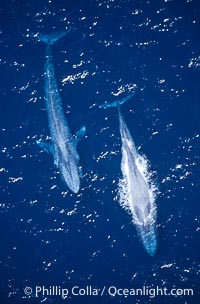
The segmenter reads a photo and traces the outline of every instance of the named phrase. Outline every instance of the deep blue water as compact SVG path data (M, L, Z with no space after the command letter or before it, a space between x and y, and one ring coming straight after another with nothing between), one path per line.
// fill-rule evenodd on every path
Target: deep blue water
M199 186L200 111L199 98L199 15L200 5L197 0L130 1L126 0L84 1L2 1L0 5L0 19L1 109L0 113L1 151L0 179L1 193L0 210L1 214L0 287L0 303L84 303L143 303L189 303L196 304L200 303L199 233L200 229ZM153 258L148 255L139 241L130 215L121 208L116 199L118 182L121 177L120 164L121 159L120 140L117 112L113 109L102 110L97 106L106 101L113 101L117 92L124 90L123 97L136 85L135 96L122 107L123 114L136 145L149 160L159 192L156 202L157 207L158 249ZM45 45L31 38L31 33L48 33L62 30L71 25L72 31L53 46L53 56L57 80L67 119L73 133L85 124L88 134L78 147L83 174L80 192L75 196L64 185L53 163L52 156L42 153L35 140L49 136L49 131L44 100L44 81ZM194 296L157 296L153 298L142 296L117 297L103 296L70 296L64 301L59 296L37 297L24 295L24 287L29 286L34 289L36 285L71 287L76 285L84 287L89 285L98 288L113 286L121 288L140 288L144 286L165 288L193 288Z

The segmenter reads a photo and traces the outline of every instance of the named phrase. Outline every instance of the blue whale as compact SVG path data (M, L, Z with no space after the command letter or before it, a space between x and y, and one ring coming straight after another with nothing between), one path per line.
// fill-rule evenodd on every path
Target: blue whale
M75 193L79 192L80 184L80 176L79 159L79 155L77 151L77 144L83 137L85 133L85 129L84 125L73 137L72 135L62 107L62 102L56 80L54 68L52 59L51 46L59 39L66 35L67 31L62 31L64 32L54 33L50 35L41 35L37 36L38 40L43 42L47 44L46 57L46 61L44 70L45 92L45 96L46 108L48 119L48 123L50 131L51 138L51 142L43 142L38 139L37 143L42 149L52 154L54 159L54 163L58 170L64 182L71 191Z
M124 200L122 206L131 213L132 217L133 224L135 225L139 239L140 239L146 251L152 256L155 254L157 246L156 217L156 207L152 191L147 179L146 176L148 176L148 171L143 174L140 167L140 162L142 158L138 152L135 145L129 130L124 119L120 109L121 105L132 97L134 93L133 93L121 99L110 103L105 103L99 107L105 109L112 107L116 107L118 111L119 125L120 132L121 138L121 151L122 155L121 164L121 170L123 177L123 194Z

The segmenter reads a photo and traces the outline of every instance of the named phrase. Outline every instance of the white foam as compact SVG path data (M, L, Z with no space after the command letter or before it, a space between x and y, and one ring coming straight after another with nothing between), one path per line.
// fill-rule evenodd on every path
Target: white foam
M146 157L141 155L137 154L136 163L137 168L139 172L140 172L148 186L150 208L150 212L147 218L146 219L146 223L149 224L155 224L156 218L156 206L155 201L157 196L158 190L158 189L154 181L154 179L153 172L151 172L149 167L149 163ZM120 179L118 183L118 199L120 206L128 212L132 217L133 224L139 225L143 225L144 224L139 222L137 216L134 212L132 205L134 203L129 189L128 182L128 181L125 176L124 178ZM124 165L127 167L127 164Z

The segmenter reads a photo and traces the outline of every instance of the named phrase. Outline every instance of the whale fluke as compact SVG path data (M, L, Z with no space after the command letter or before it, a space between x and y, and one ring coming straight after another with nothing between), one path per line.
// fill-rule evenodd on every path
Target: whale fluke
M46 43L47 45L51 45L55 43L58 40L63 37L72 30L71 29L70 27L68 30L65 30L60 32L56 32L49 34L45 34L33 35L33 37L37 39L39 41Z
M117 108L119 107L128 100L136 93L134 92L125 97L121 99L110 103L106 103L99 106L99 108L103 108L104 109L112 107L117 107Z

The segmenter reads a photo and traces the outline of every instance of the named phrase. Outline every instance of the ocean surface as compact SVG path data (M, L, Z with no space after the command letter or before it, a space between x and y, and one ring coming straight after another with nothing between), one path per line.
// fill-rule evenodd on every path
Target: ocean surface
M105 304L113 303L132 304L160 303L173 304L200 304L200 244L199 240L200 226L200 172L199 167L200 145L200 94L199 75L200 63L199 44L200 30L199 21L200 3L196 0L167 0L153 1L105 0L77 1L35 0L22 1L0 0L0 65L1 71L0 94L0 188L0 233L1 239L0 262L0 304L40 303ZM135 144L141 154L147 157L149 164L149 173L157 190L156 200L158 245L155 255L151 257L145 250L139 239L130 214L120 206L118 185L122 175L120 168L121 156L121 144L117 111L113 108L104 110L99 108L100 104L125 97L135 90L135 95L120 108ZM61 31L69 28L70 32L52 46L53 58L57 82L68 122L73 133L86 125L86 135L77 148L82 169L81 187L78 194L74 194L66 187L53 163L53 158L38 147L36 140L50 138L44 98L44 70L46 46L32 37L36 34L45 34ZM178 289L179 295L148 294L147 289ZM143 294L130 295L116 289L143 289ZM193 295L184 294L183 289L193 289ZM93 295L85 294L84 290L93 288ZM83 289L82 295L77 295L79 288ZM74 294L71 289L79 285ZM98 289L98 295L94 295L94 289Z

